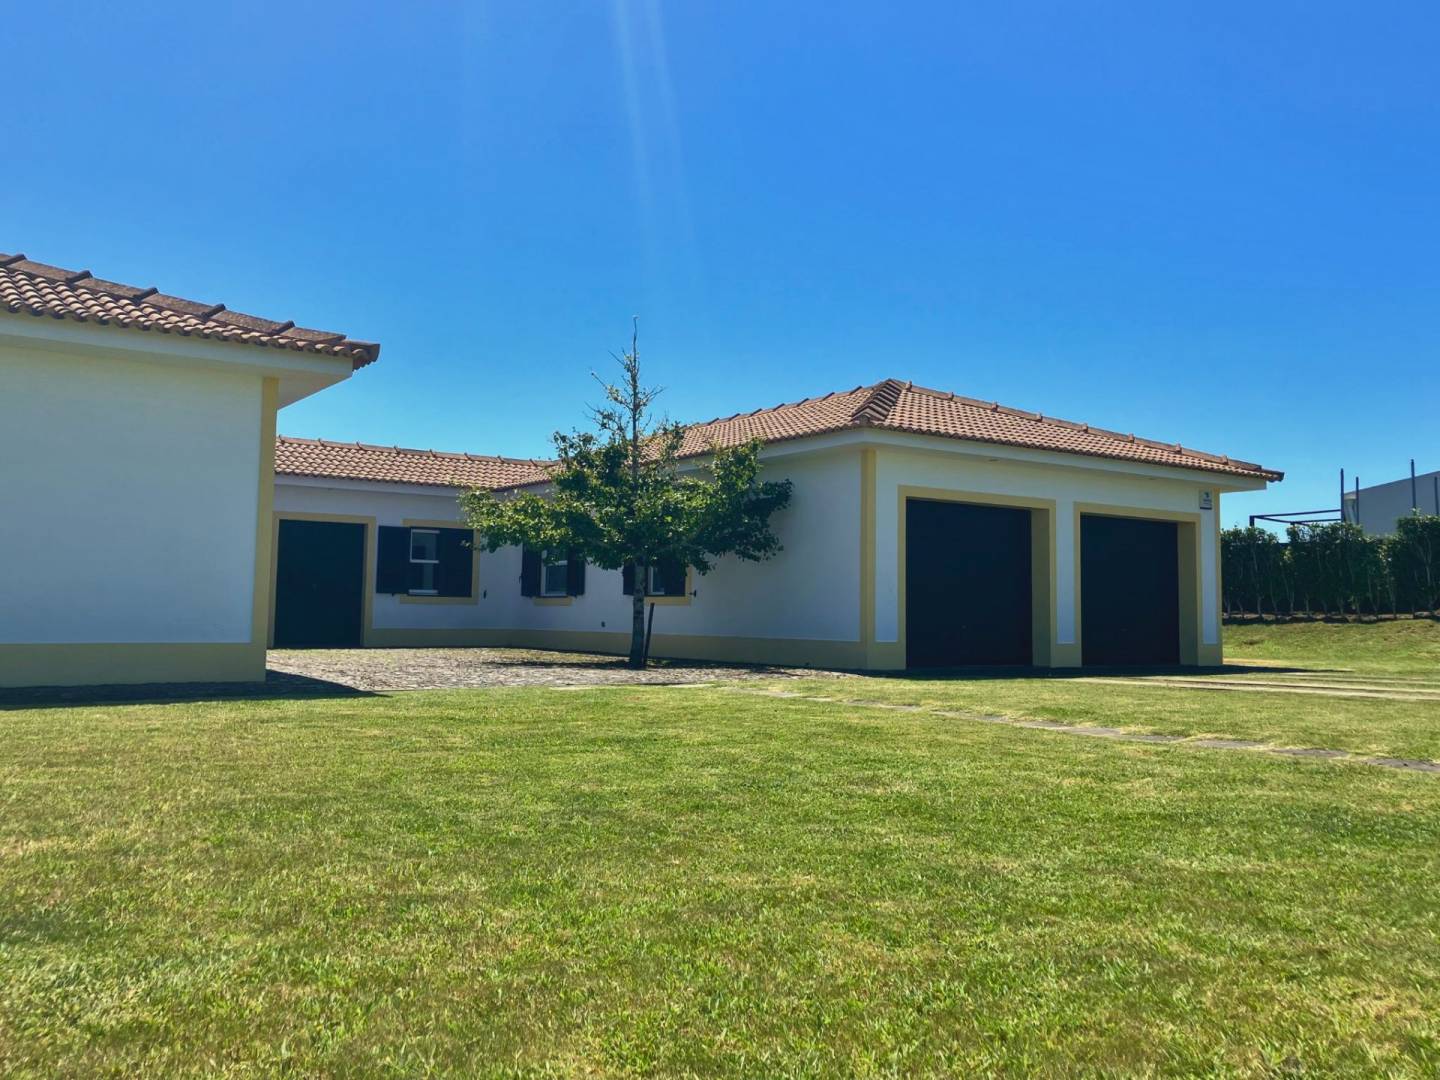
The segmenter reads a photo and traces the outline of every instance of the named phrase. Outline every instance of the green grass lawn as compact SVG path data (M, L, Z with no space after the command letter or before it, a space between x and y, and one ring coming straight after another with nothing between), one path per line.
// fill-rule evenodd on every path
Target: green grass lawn
M1259 659L1327 668L1343 668L1363 672L1387 672L1430 676L1440 683L1440 622L1424 619L1355 624L1331 623L1301 623L1238 625L1226 627L1225 650L1227 661Z
M918 1075L1435 1075L1440 1068L1440 777L1357 766L1097 741L911 713L850 708L707 689L457 691L354 698L0 711L0 1074L19 1075L913 1076Z
M903 677L860 677L843 680L825 679L774 682L776 688L830 696L1123 728L1139 732L1248 739L1284 746L1333 748L1360 754L1440 760L1440 700L1400 701L1255 692L1224 692L1062 678L983 678L908 674ZM1374 624L1296 624L1226 628L1226 662L1242 663L1244 657L1305 672L1299 680L1386 686L1399 693L1418 688L1440 689L1440 623L1419 620ZM1237 676L1239 680L1285 681L1269 671ZM1328 681L1327 672L1343 673Z

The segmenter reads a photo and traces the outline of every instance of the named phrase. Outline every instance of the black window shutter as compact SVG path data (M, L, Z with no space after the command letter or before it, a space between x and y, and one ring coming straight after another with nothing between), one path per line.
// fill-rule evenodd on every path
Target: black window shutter
M375 592L383 594L404 593L408 592L410 533L409 527L380 526L378 532Z
M662 559L657 562L656 576L664 595L669 596L679 596L684 594L686 585L686 567L677 559Z
M522 551L522 563L520 579L522 596L538 596L541 591L541 560L540 553L527 548Z
M573 596L583 595L585 590L585 561L576 553L572 551L567 553L567 594Z
M632 560L626 560L622 568L622 584L623 594L631 597L634 593L635 571L635 566Z
M469 597L472 593L473 562L472 531L463 529L440 529L438 537L438 564L436 582L438 595L449 597Z

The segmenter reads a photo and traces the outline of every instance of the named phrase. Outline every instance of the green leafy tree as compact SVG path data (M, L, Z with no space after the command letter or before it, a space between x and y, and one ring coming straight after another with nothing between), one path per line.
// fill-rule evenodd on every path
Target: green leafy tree
M1365 535L1361 526L1352 522L1291 524L1287 530L1290 554L1300 589L1310 605L1318 600L1322 613L1344 614L1350 610L1361 613L1367 600L1375 611L1380 603L1381 579L1389 579L1382 539Z
M1285 592L1285 548L1274 534L1264 529L1252 526L1248 528L1232 528L1222 532L1222 578L1227 609L1242 611L1249 609L1258 615L1265 612L1265 598L1269 599L1271 612L1279 613L1278 597Z
M633 584L630 667L642 668L646 661L645 605L651 567L690 567L703 576L725 554L759 562L782 550L769 524L771 516L789 503L790 481L760 481L759 440L732 447L711 446L702 464L682 470L679 458L685 438L685 427L653 416L652 406L661 389L642 387L637 332L632 332L631 349L616 358L623 372L618 385L603 381L605 404L591 411L595 430L554 434L556 460L547 467L548 481L540 491L493 492L476 490L461 496L462 507L470 525L480 533L488 551L511 545L537 550L565 549L601 568L625 570Z
M1412 513L1398 519L1395 533L1391 540L1391 562L1400 604L1411 610L1440 611L1440 516Z

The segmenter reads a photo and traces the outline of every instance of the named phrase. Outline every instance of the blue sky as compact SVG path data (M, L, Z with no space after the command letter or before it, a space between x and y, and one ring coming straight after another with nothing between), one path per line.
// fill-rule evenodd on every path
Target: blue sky
M550 431L575 425L634 314L642 318L642 359L674 419L703 419L892 377L1265 462L1290 476L1267 495L1229 498L1225 516L1334 504L1338 468L1376 482L1440 465L1440 66L1433 57L1440 12L1433 4L1224 3L786 4L760 3L285 4L137 4L103 17L93 5L23 5L6 13L8 104L0 121L8 178L0 250L382 342L382 360L342 386L281 412L283 433L522 455L545 453Z

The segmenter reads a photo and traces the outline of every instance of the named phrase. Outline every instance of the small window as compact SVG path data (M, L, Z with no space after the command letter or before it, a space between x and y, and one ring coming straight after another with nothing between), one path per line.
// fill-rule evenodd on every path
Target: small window
M568 595L569 564L565 553L547 551L542 554L541 596L559 597Z
M678 581L674 572L667 573L665 568L651 564L647 569L647 595L660 597L685 595L685 576L683 571L679 572Z
M411 529L410 534L410 562L412 566L412 579L416 584L408 590L411 595L437 595L437 577L439 562L439 532L434 529Z

